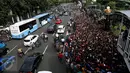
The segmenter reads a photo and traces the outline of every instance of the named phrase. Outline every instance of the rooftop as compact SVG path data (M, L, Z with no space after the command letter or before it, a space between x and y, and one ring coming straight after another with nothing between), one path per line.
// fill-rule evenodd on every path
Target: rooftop
M118 11L126 15L126 17L127 15L129 19L130 17L130 10L120 10L122 11Z
M58 25L58 28L63 28L65 26L63 25Z
M40 18L50 13L42 13L44 14L40 14L33 17L34 18Z
M30 18L30 19L23 20L15 23L16 24L10 25L13 26L19 26L29 22L35 20L34 18Z

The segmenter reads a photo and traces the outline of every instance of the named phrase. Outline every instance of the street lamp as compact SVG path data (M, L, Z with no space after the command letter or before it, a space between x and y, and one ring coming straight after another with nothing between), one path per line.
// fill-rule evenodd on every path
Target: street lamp
M110 6L106 6L108 7L104 10L106 17L105 29L108 29L109 31L110 19L110 15L112 11L111 12Z
M108 7L104 10L106 14L110 14L112 12L110 8L110 6L106 6Z

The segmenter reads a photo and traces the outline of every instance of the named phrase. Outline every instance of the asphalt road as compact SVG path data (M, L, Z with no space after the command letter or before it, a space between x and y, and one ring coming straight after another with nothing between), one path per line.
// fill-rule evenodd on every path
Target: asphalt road
M40 47L36 48L33 50L28 51L26 55L26 56L25 56L22 58L18 57L17 54L17 50L18 48L22 48L24 52L28 50L26 49L28 48L24 47L23 43L23 39L19 40L12 40L8 42L7 43L7 47L11 48L10 49L10 52L5 56L14 56L16 57L16 61L11 69L8 70L3 72L4 73L18 73L18 71L21 66L23 62L25 57L28 55L32 53L37 51L42 52L44 52L45 51L44 58L40 64L40 66L39 66L37 71L41 71L46 70L52 71L54 73L66 73L66 68L64 63L62 64L60 63L57 57L57 53L53 46L53 34L48 34L48 37L49 39L47 43L43 42L43 40L40 40L42 44ZM48 24L46 24L46 25L39 29L33 33L31 34L36 34L40 35L41 32L46 31ZM69 19L69 16L61 16L63 17L59 17L61 18L63 22L60 24L66 25ZM46 49L46 51L44 50Z

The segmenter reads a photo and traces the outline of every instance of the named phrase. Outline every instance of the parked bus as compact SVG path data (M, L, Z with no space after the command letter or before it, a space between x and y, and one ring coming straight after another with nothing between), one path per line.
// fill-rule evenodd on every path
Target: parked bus
M49 13L42 13L44 14L40 14L32 18L35 18L39 28L40 27L41 27L51 21L52 15L51 17Z
M10 25L10 29L11 35L13 39L19 39L23 38L33 32L38 29L38 24L36 23L36 19L32 18L26 20L24 20L16 23L12 25Z

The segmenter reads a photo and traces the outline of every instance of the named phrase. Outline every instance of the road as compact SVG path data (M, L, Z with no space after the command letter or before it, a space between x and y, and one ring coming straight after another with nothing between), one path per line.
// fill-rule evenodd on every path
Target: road
M17 55L17 50L18 48L22 48L24 52L28 49L25 47L24 47L23 43L23 39L19 40L12 40L8 42L7 43L7 47L11 48L10 49L10 52L5 56L14 56L16 57L16 61L12 68L7 71L2 72L5 73L18 73L18 71L20 68L24 60L25 57L26 59L27 54L28 55L34 52L38 51L43 52L45 51L44 58L40 64L40 66L39 66L37 71L46 70L52 71L54 73L66 73L66 69L65 64L61 64L58 59L57 57L57 53L53 46L53 36L52 34L48 34L48 38L49 38L48 42L46 43L41 40L40 40L42 44L40 47L36 48L35 49L28 52L27 52L26 56L25 55L23 58L19 58ZM31 34L38 34L38 36L41 32L46 31L46 29L48 25L47 23L46 25L39 29L33 33ZM63 22L60 24L66 25L68 20L69 20L69 16L61 16L63 17L59 17L61 18Z

